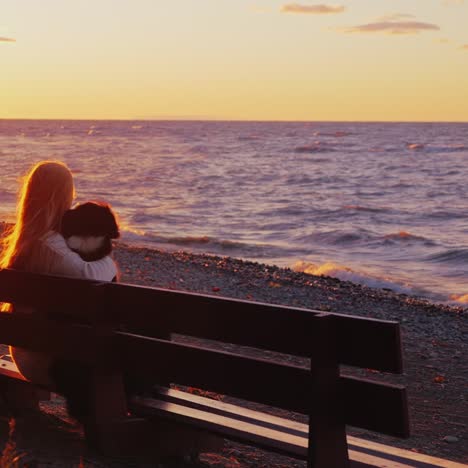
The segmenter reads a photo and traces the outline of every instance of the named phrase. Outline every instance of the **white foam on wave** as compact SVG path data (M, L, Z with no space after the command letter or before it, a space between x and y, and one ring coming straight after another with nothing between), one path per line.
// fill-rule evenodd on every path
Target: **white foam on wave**
M454 294L450 295L450 299L453 303L458 304L468 304L468 293L466 294Z
M411 233L406 231L399 231L397 232L391 233L384 236L384 239L391 240L401 241L422 240L426 240L426 238Z
M143 237L147 234L144 230L131 226L124 222L120 221L119 226L122 237L127 239L128 240L135 240L135 236L139 237Z
M425 146L424 144L416 143L408 143L407 146L408 149L413 150L421 150L425 148Z
M347 281L378 289L390 289L397 293L408 294L415 294L416 291L406 285L402 284L395 280L370 275L363 272L356 271L348 267L332 262L327 262L319 265L302 261L298 261L293 265L292 269L297 272L302 272L308 274L319 276L328 276L339 279L343 281Z

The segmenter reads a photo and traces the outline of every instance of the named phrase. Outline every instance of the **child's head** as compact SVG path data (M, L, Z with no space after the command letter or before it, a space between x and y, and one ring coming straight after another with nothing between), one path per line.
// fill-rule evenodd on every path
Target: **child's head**
M66 239L72 236L87 237L105 237L109 239L117 239L120 235L118 223L114 212L109 204L99 201L92 201L80 204L64 213L62 220L61 232Z
M63 214L70 208L74 197L74 187L72 174L66 165L58 161L42 161L34 166L25 177L21 189L17 209L17 218L16 223L11 233L4 241L4 248L0 258L0 267L15 267L18 259L21 258L21 265L29 263L26 257L30 256L34 257L33 246L39 239L50 231L59 231Z
M61 232L70 248L79 254L84 261L93 261L98 260L108 255L112 252L112 243L111 239L117 239L120 235L119 228L116 217L111 208L107 203L101 202L86 202L68 211L63 215L61 227Z

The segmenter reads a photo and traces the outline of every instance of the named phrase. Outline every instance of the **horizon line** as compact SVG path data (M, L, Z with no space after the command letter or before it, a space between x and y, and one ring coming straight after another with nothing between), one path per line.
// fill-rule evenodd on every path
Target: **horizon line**
M215 118L179 118L175 117L161 118L75 118L29 118L18 117L10 118L0 117L0 121L64 121L87 122L85 121L102 122L110 121L121 122L214 122L229 123L227 122L246 123L424 123L428 124L433 123L447 123L468 124L468 120L345 120L314 120L298 119L294 120L272 119L237 119Z

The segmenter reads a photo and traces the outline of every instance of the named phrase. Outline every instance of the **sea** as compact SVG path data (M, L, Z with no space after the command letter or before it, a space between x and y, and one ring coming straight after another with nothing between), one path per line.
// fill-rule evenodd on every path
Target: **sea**
M177 250L233 257L341 279L450 304L468 304L468 123L239 122L219 121L116 121L0 120L0 220L14 222L18 188L22 177L35 162L48 159L65 161L74 174L78 202L100 200L110 203L120 219L123 242L171 251Z

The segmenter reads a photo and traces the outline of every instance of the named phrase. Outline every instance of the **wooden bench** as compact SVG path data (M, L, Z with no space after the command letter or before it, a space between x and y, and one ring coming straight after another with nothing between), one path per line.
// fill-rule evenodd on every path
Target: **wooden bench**
M347 444L346 425L400 437L408 437L409 428L406 394L404 386L344 375L340 370L341 364L390 374L402 372L401 342L398 323L161 289L48 276L4 270L0 272L0 301L34 308L37 312L29 315L0 313L0 342L47 353L76 362L92 365L95 370L93 378L94 416L84 429L88 442L105 451L121 448L124 440L129 445L166 436L160 447L167 447L168 440L178 439L173 448L176 452L200 450L213 445L207 433L306 460L309 467L386 466L377 464L378 453L358 448L360 443ZM133 398L128 412L121 377L126 371L141 376L156 376L160 382L171 382L180 387L193 387L229 397L230 404L172 388L156 386L150 396ZM34 386L22 380L8 362L0 361L0 389L7 399L21 387L20 397L12 400L13 407L31 406L31 394L23 390ZM264 405L262 411L237 405L239 399ZM170 341L168 337L170 333L191 337ZM295 421L302 416L309 423ZM231 345L228 352L220 348Z

